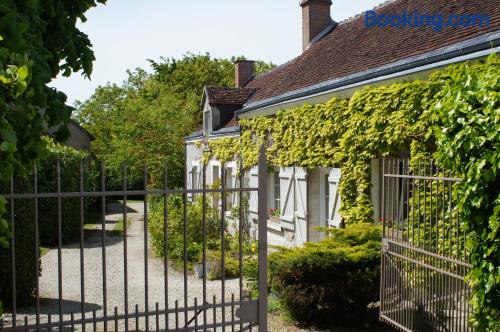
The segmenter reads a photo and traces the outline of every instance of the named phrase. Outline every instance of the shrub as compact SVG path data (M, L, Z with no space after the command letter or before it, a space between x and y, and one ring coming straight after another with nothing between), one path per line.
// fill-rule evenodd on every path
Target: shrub
M291 317L302 323L324 325L334 321L339 322L348 319L363 319L368 322L377 319L377 312L372 312L366 308L371 303L379 300L380 256L381 233L379 227L363 223L354 225L347 229L338 229L327 232L331 235L324 240L317 243L307 243L304 247L289 249L282 248L269 256L271 288L280 299Z
M30 305L36 285L35 256L35 250L37 250L33 244L35 240L34 215L33 200L20 199L15 201L15 247L16 259L15 263L16 267L16 296L17 306ZM12 302L12 269L11 250L8 248L0 249L0 300L6 308L9 308ZM6 217L10 221L10 208L8 205Z
M38 192L57 192L57 159L60 163L61 177L60 183L62 192L78 192L80 189L80 164L88 157L87 153L81 152L69 147L62 146L55 143L46 138L47 146L47 152L39 163L38 170ZM40 243L45 246L57 246L58 242L58 219L57 198L47 198L45 199L39 199L39 215ZM80 233L80 198L63 198L61 204L61 215L62 243L72 243L78 241ZM93 191L97 189L98 176L99 172L94 162L86 161L84 164L84 190ZM85 198L84 203L84 210L87 211L95 207L97 199Z
M18 306L31 304L36 285L35 256L35 240L35 228L34 199L15 199L15 237L16 267L16 298ZM38 165L38 192L53 192L57 191L56 180L56 161L59 157L61 163L61 191L79 191L79 177L80 161L88 156L86 154L67 147L58 145L48 138L44 138L46 149L45 155ZM40 244L47 246L57 246L57 199L39 199L38 214ZM80 226L80 202L78 198L65 198L62 202L62 237L63 243L78 241ZM0 300L6 307L12 303L12 269L11 252L9 248L0 249ZM33 192L32 174L22 174L14 178L15 193L29 193ZM85 190L95 190L97 172L92 163L86 163L86 175ZM85 199L85 207L86 211L96 202L91 199ZM10 183L1 183L2 192L8 192ZM10 207L7 203L7 218L10 222Z
M184 210L182 196L170 196L167 203L168 219L168 253L170 259L182 261L184 258ZM203 237L202 218L203 205L201 197L193 204L187 204L187 249L188 262L195 263L201 259ZM163 203L156 199L152 199L150 206L150 213L148 221L151 238L151 242L155 253L158 257L163 257L164 253L164 222ZM218 210L214 209L207 199L206 210L206 232L207 248L220 246L220 240L217 246L217 239L220 239L220 225L219 214Z

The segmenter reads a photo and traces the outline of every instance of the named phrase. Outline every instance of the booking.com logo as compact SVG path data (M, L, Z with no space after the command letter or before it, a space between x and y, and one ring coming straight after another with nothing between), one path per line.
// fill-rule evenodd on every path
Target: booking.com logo
M378 14L376 11L372 10L365 13L365 23L366 27L385 27L389 26L396 27L409 28L432 27L434 31L438 32L447 27L457 28L460 27L490 27L490 16L481 14L452 14L447 16L440 14L421 14L417 11L409 12L405 11L401 14L393 14L389 15L385 14Z

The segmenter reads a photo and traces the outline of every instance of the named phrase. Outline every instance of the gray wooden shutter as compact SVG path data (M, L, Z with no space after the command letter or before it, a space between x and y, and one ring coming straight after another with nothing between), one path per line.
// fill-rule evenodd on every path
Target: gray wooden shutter
M338 188L341 176L341 172L339 168L334 168L330 170L329 177L328 176L329 188L328 217L328 223L330 227L339 227L341 223L341 218L339 210L340 210L340 196L338 190Z
M294 191L294 167L281 167L279 175L280 181L280 219L282 227L291 230L295 230L294 219L295 212L294 209L295 202Z
M295 208L296 226L296 244L300 245L307 242L308 222L308 201L307 196L308 192L307 185L307 169L299 167L295 167L295 179L294 183L295 187L295 200L296 204Z

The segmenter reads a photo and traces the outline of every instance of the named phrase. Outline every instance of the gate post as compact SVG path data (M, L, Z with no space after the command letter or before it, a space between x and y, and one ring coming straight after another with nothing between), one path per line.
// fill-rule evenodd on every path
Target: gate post
M267 332L267 313L268 309L267 282L268 271L267 260L268 243L267 242L267 186L268 174L266 153L264 144L260 147L258 167L258 228L258 246L259 250L258 255L258 261L259 273L258 277L259 287L258 312L258 320L259 332Z

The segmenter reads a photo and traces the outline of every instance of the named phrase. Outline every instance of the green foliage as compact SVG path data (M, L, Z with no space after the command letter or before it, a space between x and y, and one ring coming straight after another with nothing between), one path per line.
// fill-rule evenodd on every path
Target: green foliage
M70 2L63 2L55 0L5 0L0 3L0 167L0 181L8 180L14 169L20 172L30 168L31 162L39 156L43 150L43 144L40 139L44 132L44 123L51 127L59 126L55 135L58 140L66 139L69 133L66 125L70 119L71 109L65 105L66 95L46 85L60 73L68 77L73 72L82 70L84 75L90 76L94 58L90 42L86 35L76 28L77 20L85 21L84 13L98 3L105 3L105 0L82 0ZM2 215L6 212L4 198L0 196L0 245L4 246L8 235Z
M442 87L436 97L436 101L428 116L435 124L432 128L436 140L438 160L447 168L464 179L455 189L458 200L458 210L467 235L467 244L473 267L469 280L474 290L472 302L475 309L474 325L480 330L496 331L500 330L500 118L500 62L498 56L491 56L487 63L469 64L454 66L443 72L435 75L434 80L439 81Z
M184 260L184 206L182 197L178 196L170 196L167 203L168 221L168 243L167 251L169 259L180 261ZM203 206L202 199L200 196L194 204L186 204L187 249L188 257L188 261L192 263L198 262L201 256L203 236L202 218ZM151 211L148 219L152 245L157 256L160 257L164 256L165 235L164 230L164 211L163 202L157 201L153 201L151 205ZM207 199L205 220L206 224L206 236L207 242L212 242L212 247L217 247L213 242L220 241L220 213L209 204Z
M35 207L33 199L16 199L15 204L16 286L16 299L18 305L31 305L36 284L35 259L37 249L41 258L40 248L35 247ZM57 192L57 181L56 160L60 160L61 170L61 190L75 192L80 190L79 174L80 168L80 162L88 157L86 153L78 152L72 148L63 146L48 137L42 139L44 146L43 156L37 163L38 192ZM41 245L48 246L56 246L58 242L58 218L57 199L51 198L39 198L38 203L38 214L39 240ZM80 200L76 198L64 198L61 206L62 228L62 243L69 243L77 241L80 234ZM0 249L0 276L0 300L8 306L12 300L12 264L10 250L5 247ZM14 175L14 190L19 193L33 193L32 173L28 173L20 176ZM86 180L84 184L84 190L95 190L96 177L98 173L92 163L85 163L84 171ZM87 198L84 204L85 214L93 205L95 200ZM9 187L10 181L3 181L2 189ZM6 208L7 212L10 212L10 207Z
M43 122L47 123L49 127L63 124L56 133L57 140L68 137L68 131L65 125L70 119L71 108L65 105L66 96L46 85L60 73L67 76L82 69L84 75L90 75L94 58L90 42L86 35L75 27L77 19L85 20L84 13L98 2L105 4L105 0L82 0L70 3L61 3L55 0L40 1L24 0L4 0L0 5L0 35L4 38L0 42L0 112L1 116L0 130L2 139L0 153L0 179L8 178L14 169L22 169L41 153L43 146L40 139L44 131Z
M16 267L16 296L17 306L32 305L34 292L36 285L35 256L35 250L40 250L34 246L35 240L34 207L33 199L16 199L16 201L14 213L16 217L15 222L15 245L16 259L15 263ZM12 260L10 248L0 249L0 300L7 308L12 304ZM9 207L7 213L11 212ZM20 184L17 181L16 187Z
M163 203L156 199L151 200L151 208L148 220L152 246L156 255L164 258L164 250L167 250L168 258L176 266L183 266L184 256L184 239L186 239L188 267L203 261L203 202L202 197L196 198L195 202L186 204L186 238L184 232L184 207L182 197L178 196L170 196L167 203L168 221L168 240L167 245L165 249L164 216ZM222 257L221 234L221 213L219 209L213 207L215 199L207 197L205 209L206 235L205 233L207 272L209 280L221 278L221 263ZM224 255L225 277L232 278L239 276L239 233L231 236L224 225ZM255 253L256 245L249 240L248 236L245 232L242 236L242 253L245 261Z
M377 318L377 311L371 311L367 308L370 303L378 301L379 295L381 228L370 224L359 223L347 229L338 229L331 232L329 237L317 243L307 243L304 247L289 249L283 248L269 256L270 276L272 289L281 300L285 308L295 320L309 324L326 325L330 323L354 319L374 322Z
M184 149L183 138L194 131L201 122L202 116L200 110L202 91L205 86L234 86L234 65L232 60L214 58L207 54L203 55L187 54L181 59L163 59L159 62L150 61L154 73L149 74L140 69L129 73L129 79L120 86L113 84L98 88L90 99L82 103L77 103L77 120L97 138L93 143L93 151L99 159L104 160L110 172L110 178L121 178L123 162L129 164L130 187L142 187L142 172L144 164L148 164L150 175L149 183L154 187L162 186L161 179L165 163L169 172L169 183L171 187L182 186L184 169ZM273 66L259 61L256 66L259 71ZM122 183L112 183L111 187L120 187Z
M84 191L96 191L99 177L99 169L94 161L90 161L87 153L78 151L70 147L63 146L53 141L52 139L44 138L46 145L46 151L37 166L38 172L38 192L57 192L57 161L59 161L60 167L60 186L62 192L76 192L80 191L80 164L82 163L84 174ZM39 199L39 213L40 243L44 246L57 246L58 242L58 219L57 198L47 198L45 199ZM65 198L61 200L61 224L62 243L72 243L78 241L80 234L80 198ZM84 199L84 210L86 214L91 208L95 208L96 203L96 199L90 198ZM20 190L29 191L32 188L23 188ZM25 216L17 216L21 219Z

